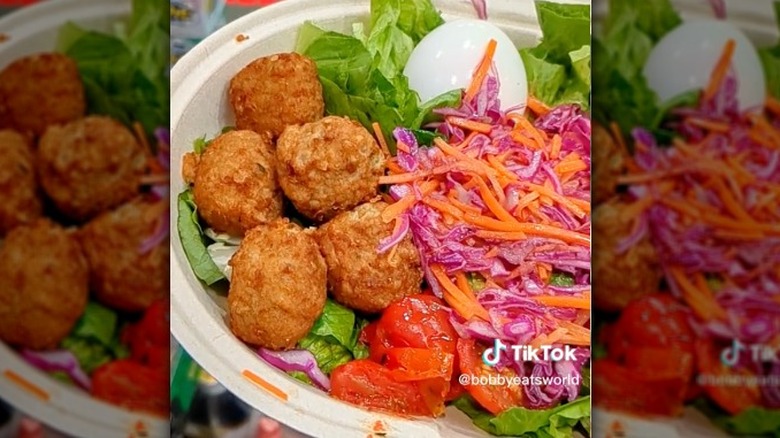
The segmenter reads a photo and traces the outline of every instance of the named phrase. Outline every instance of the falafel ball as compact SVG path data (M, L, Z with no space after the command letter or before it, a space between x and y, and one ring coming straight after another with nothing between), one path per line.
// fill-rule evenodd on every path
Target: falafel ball
M259 133L268 132L275 138L283 132L286 126L311 122L322 118L324 114L324 100L316 66L312 60L297 53L280 53L256 59L247 65L232 78L229 87L229 100L235 114L237 129L251 130Z
M33 349L47 349L56 347L68 334L85 310L89 294L87 263L78 242L72 233L46 219L39 219L33 223L14 228L0 245L0 263L3 273L0 277L0 339L12 345Z
M169 238L156 241L152 238L158 233L157 227L166 226L162 221L163 215L167 214L167 200L154 201L140 196L112 211L103 213L88 223L79 231L78 236L90 267L90 286L97 299L106 305L114 308L129 311L137 311L144 310L157 300L167 297L169 292Z
M143 149L129 129L117 121L105 116L89 116L61 126L52 126L48 128L38 144L38 168L42 187L61 213L76 221L85 221L102 212L117 206L131 199L139 193L140 181L146 167L146 157Z
M27 139L23 135L11 130L1 130L0 135L0 199L0 237L4 236L14 227L31 222L42 215L42 205L38 191L34 167L34 159L32 151Z
M607 311L617 311L623 309L632 301L641 297L658 291L662 273L657 253L647 234L624 253L618 253L618 245L631 234L634 219L626 216L625 210L631 205L614 197L609 201L596 207L593 216L594 236L599 236L594 240L593 255L594 285L596 292L594 296L594 303L597 308Z
M270 138L252 131L243 130L227 132L215 138L197 160L185 159L184 175L194 180L193 195L200 215L214 230L236 236L242 236L248 231L258 225L271 222L281 217L282 211L282 193L277 182L275 159ZM187 168L194 165L194 171Z
M84 116L86 108L83 84L75 61L64 55L56 53L42 53L21 58L13 62L0 72L0 101L4 102L8 126L26 134L41 135L49 125L66 123Z
M389 205L382 201L364 204L351 211L343 213L319 228L317 236L320 247L328 266L328 280L331 292L335 299L345 306L368 313L380 312L397 299L420 292L423 274L419 255L408 234L396 247L382 254L376 252L381 240L391 236L394 227L392 223L385 223L381 217L381 212Z
M617 180L625 171L625 159L624 154L613 137L608 130L598 123L594 123L593 128L593 155L592 159L593 173L593 192L594 202L597 204L605 202L615 195L618 184Z
M373 136L359 123L343 117L329 116L318 121L300 126L289 126L278 140L276 155L278 162L279 182L284 192L299 212L318 222L326 221L376 196L380 177L384 171L384 157Z
M229 324L233 333L244 342L276 350L292 348L308 333L316 320L323 311L327 294L327 268L313 235L313 229L304 229L286 220L279 220L274 223L257 227L247 233L238 250L229 263L233 270L228 297Z

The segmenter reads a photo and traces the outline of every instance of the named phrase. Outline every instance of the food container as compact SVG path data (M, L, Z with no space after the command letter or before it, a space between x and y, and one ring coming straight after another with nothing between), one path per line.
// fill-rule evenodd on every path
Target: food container
M601 438L611 436L620 436L642 438L666 437L673 438L714 438L730 436L722 430L713 425L704 414L692 407L686 408L684 415L679 418L660 418L656 420L637 417L617 412L612 412L599 408L593 405L593 438ZM737 26L759 47L775 44L780 37L773 9L773 1L769 0L747 2L738 0L725 0L728 21ZM713 18L713 11L710 2L699 0L671 0L674 6L684 20L694 19ZM599 0L594 3L593 14L594 35L598 33L599 19L607 13L608 0ZM617 430L622 431L622 435L617 435Z
M445 417L436 420L403 418L369 411L332 399L325 393L298 382L260 359L256 353L232 334L226 322L226 292L209 289L197 280L186 258L179 240L172 240L171 276L172 298L171 324L174 335L181 344L204 369L249 405L278 420L309 435L335 437L449 437L486 436L463 414L454 408L449 408ZM349 33L354 22L368 22L370 0L286 0L250 14L224 27L195 47L177 62L172 71L171 127L172 137L172 200L185 189L180 173L183 153L192 151L192 141L202 136L213 137L224 127L235 123L228 101L227 88L232 76L253 59L274 53L293 51L300 26L308 19L328 29ZM488 19L503 29L519 48L535 46L541 34L533 1L494 0L488 2ZM477 17L471 2L464 0L433 0L446 20ZM176 208L172 208L171 234L176 237ZM270 391L252 382L246 375L261 379ZM590 3L586 1L569 1L566 3Z
M67 386L28 364L13 350L0 342L0 396L26 414L70 435L89 437L162 437L168 435L169 423L167 419L128 411L92 398L82 390ZM25 55L45 51L53 51L60 27L69 20L91 29L102 31L110 31L116 21L129 16L131 9L131 0L94 1L88 0L61 0L44 2L20 10L0 18L0 68Z

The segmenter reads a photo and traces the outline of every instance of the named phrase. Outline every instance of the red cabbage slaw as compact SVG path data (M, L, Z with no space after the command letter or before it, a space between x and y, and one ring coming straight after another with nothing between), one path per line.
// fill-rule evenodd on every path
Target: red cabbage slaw
M445 200L452 196L467 209L484 216L492 214L478 188L469 183L469 171L462 169L439 147L420 147L413 133L398 127L393 134L399 145L397 157L388 160L410 174L438 174L447 180L431 193L423 193L421 185L413 182L393 184L389 189L390 196L396 203L412 194L415 202L397 217L393 235L382 241L377 251L388 251L409 232L420 254L427 283L438 297L445 296L444 287L433 271L433 265L443 267L449 277L457 274L476 275L487 279L486 287L477 293L478 303L487 310L488 320L473 317L468 320L451 310L451 321L460 336L492 344L495 338L511 344L524 345L545 339L562 327L577 327L588 336L588 344L576 347L576 361L552 361L515 362L511 355L504 355L497 367L513 369L519 376L560 377L571 376L579 382L583 365L589 358L589 310L548 306L534 299L543 296L570 297L577 296L590 298L590 210L578 216L559 202L544 200L537 211L540 217L524 217L529 226L553 224L571 235L581 236L579 242L566 241L549 235L534 235L532 230L526 238L514 240L489 237L468 221L451 221L427 200ZM519 115L501 111L498 98L499 81L492 73L486 79L476 97L457 108L437 110L446 119L434 126L449 145L459 144L458 151L473 160L487 163L492 158L503 157L503 168L514 176L501 190L504 199L502 207L517 218L534 192L529 187L545 186L558 199L574 199L590 205L590 121L575 105L560 106L537 118L526 133L536 130L546 139L544 147L533 147L517 140L513 134L526 120L520 121ZM528 386L523 389L530 408L547 408L564 400L572 401L579 395L579 385L550 385L544 386ZM539 266L570 275L571 285L555 285L540 276ZM556 168L568 158L576 157L582 164L563 179ZM464 132L462 120L490 125L489 133ZM547 149L555 136L560 140L559 151L552 153ZM557 340L553 345L565 343Z
M671 147L660 147L651 133L642 128L634 128L635 153L633 159L639 171L626 177L633 202L645 205L636 219L633 233L619 245L618 252L622 252L647 235L659 255L667 282L673 294L689 303L692 310L692 326L704 337L728 342L735 339L745 344L765 344L780 348L780 214L776 201L780 188L780 112L764 111L739 113L736 94L738 85L735 73L731 67L711 99L703 99L698 107L673 110L677 120L668 125L681 136ZM744 354L736 366L757 376L780 377L780 363L767 367ZM780 407L780 387L765 384L761 389L767 407Z

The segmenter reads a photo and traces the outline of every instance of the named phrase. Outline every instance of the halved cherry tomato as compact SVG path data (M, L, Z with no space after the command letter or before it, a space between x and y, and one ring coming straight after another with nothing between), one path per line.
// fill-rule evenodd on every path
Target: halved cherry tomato
M683 400L679 379L664 379L646 380L641 378L636 371L609 359L594 360L592 369L593 381L593 399L595 404L604 408L641 415L667 415L672 416L681 414L683 410Z
M635 347L628 351L626 357L626 366L635 372L638 378L645 381L662 380L679 380L681 393L684 391L694 371L694 355L688 352L655 347Z
M608 347L611 358L619 361L623 359L630 350L637 347L658 347L679 350L692 353L695 336L688 320L688 316L683 305L671 296L662 292L645 296L630 303L623 311L617 323L612 329L612 336Z
M362 359L349 362L334 369L331 375L331 395L335 398L367 408L392 412L398 414L428 416L433 415L417 383L413 382L399 382L391 375L391 371L382 365L367 359Z
M726 382L731 381L740 376L744 378L744 385L737 386L729 384L709 384L705 379L701 386L704 392L726 411L735 415L750 407L759 405L762 399L760 388L754 384L749 384L749 378L753 375L746 370L729 368L720 361L720 355L713 341L702 341L696 343L695 348L697 367L701 377L708 379L722 379Z
M132 360L125 359L111 362L100 367L92 374L92 388L91 392L94 397L131 410L142 411L162 416L168 416L170 412L169 403L169 377L167 373L159 369L144 365Z
M517 406L522 406L524 400L521 385L476 385L466 384L464 389L483 407L493 414L497 415L507 409ZM484 365L481 356L483 348L478 348L474 340L458 339L457 344L458 357L461 372L468 375L475 376L503 375L508 379L516 377L516 373L508 369L499 371L495 368L490 368Z
M144 364L154 367L167 367L170 358L169 304L168 300L157 300L145 311L141 320L125 329L122 335L123 342L130 346L131 358Z
M452 376L454 361L454 355L436 349L416 348L392 348L387 351L385 364L391 371L391 375L399 381L416 381L437 378L443 379L447 383Z
M378 362L383 362L388 349L398 347L404 347L438 349L446 353L455 354L457 334L449 321L449 317L443 302L434 296L425 294L418 294L413 296L409 296L395 302L386 308L376 326L374 338L370 346L371 358Z

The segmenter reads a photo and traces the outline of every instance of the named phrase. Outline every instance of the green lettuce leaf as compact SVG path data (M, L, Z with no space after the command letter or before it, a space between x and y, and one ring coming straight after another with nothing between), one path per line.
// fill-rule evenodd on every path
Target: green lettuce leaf
M178 213L177 228L184 251L187 258L193 271L197 277L208 285L211 285L225 278L208 253L202 229L198 219L197 210L191 190L186 190L179 195L178 200Z
M780 40L776 46L759 49L759 55L761 59L767 81L767 87L770 94L780 99ZM780 29L780 2L775 2L774 4L775 14L778 26Z
M114 311L95 302L89 302L84 312L69 335L61 343L61 347L73 353L83 369L87 374L91 374L98 367L115 359L126 357L128 353L126 346L122 345L119 339L118 315Z
M701 411L717 426L733 436L767 437L780 438L780 411L767 409L759 407L752 407L747 409L736 415L730 415L709 400L704 398L699 398L694 401L694 406Z
M536 1L537 14L542 33L542 42L535 47L520 50L525 67L531 95L551 106L570 103L578 104L586 111L590 105L590 5L563 4L545 1Z
M481 409L471 397L467 395L454 400L453 405L468 415L478 427L493 435L506 436L520 436L530 438L570 438L573 434L573 429L579 425L588 431L590 427L590 396L581 397L569 403L545 410L533 410L517 407L509 409L496 416L492 415Z
M370 129L373 122L378 123L392 152L395 147L391 131L400 125L415 130L433 119L432 110L439 107L460 105L461 90L455 90L443 94L423 103L419 102L419 96L409 86L408 80L403 74L403 69L416 43L432 30L444 22L430 0L371 0L370 30L367 34L362 24L353 24L353 35L346 35L322 29L311 23L305 23L300 29L295 50L315 61L322 86L327 114L350 117Z
M299 347L310 351L314 356L320 368L325 374L329 374L338 366L353 360L353 356L350 352L348 348L340 344L333 342L327 338L310 333L299 342Z
M108 115L129 126L138 121L150 137L156 127L169 125L169 86L168 71L169 9L164 3L154 0L133 0L131 16L127 23L117 23L115 32L111 34L89 31L71 23L65 24L60 30L57 43L57 50L69 56L76 62L84 84L89 113Z
M642 72L645 63L653 47L658 40L681 23L681 19L669 0L662 0L651 2L637 2L630 0L609 0L609 13L605 20L602 32L594 37L592 54L594 75L593 84L593 118L604 126L615 121L626 137L635 126L643 126L653 130L659 126L664 112L656 94L650 89Z
M321 315L314 324L309 333L326 338L334 342L349 348L352 344L352 339L355 322L355 315L353 311L339 304L332 300L328 299Z

